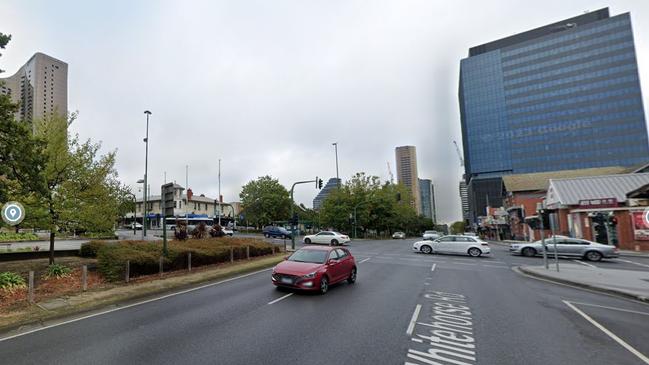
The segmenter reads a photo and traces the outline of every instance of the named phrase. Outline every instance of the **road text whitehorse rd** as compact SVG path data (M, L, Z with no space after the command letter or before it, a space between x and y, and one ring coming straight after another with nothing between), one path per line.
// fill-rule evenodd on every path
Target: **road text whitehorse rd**
M476 361L476 347L473 332L473 325L472 314L464 296L460 294L456 294L436 291L424 294L424 298L433 301L427 312L417 313L419 318L414 318L415 324L411 339L412 343L408 350L405 365L419 365L423 364L436 365L454 364L459 365L473 365Z

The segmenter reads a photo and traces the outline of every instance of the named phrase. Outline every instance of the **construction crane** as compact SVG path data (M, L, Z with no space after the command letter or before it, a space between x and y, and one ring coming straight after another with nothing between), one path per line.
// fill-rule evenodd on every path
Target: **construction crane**
M455 146L456 151L459 159L460 161L460 166L463 167L464 167L464 160L462 156L461 152L458 145L456 141L454 139L453 143Z
M387 166L388 172L390 179L390 184L394 184L394 177L390 167L389 161L387 161Z

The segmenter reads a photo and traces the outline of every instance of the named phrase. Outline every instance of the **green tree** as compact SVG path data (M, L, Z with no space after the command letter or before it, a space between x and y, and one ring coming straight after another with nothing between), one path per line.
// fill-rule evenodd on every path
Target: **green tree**
M461 234L465 232L465 222L463 221L457 221L453 223L452 223L450 227L451 234Z
M240 194L241 201L247 221L251 222L256 226L261 226L266 225L278 220L286 220L290 214L291 201L288 190L275 179L270 176L263 176L244 185Z
M77 136L69 137L66 131L76 116L67 118L54 113L51 117L36 121L35 136L45 144L42 153L45 159L44 168L40 171L39 178L31 182L31 194L25 199L32 212L30 220L32 224L48 228L50 232L50 263L54 263L54 242L57 231L71 231L84 230L98 232L105 232L111 230L119 215L120 197L124 195L125 189L117 179L117 173L114 168L116 152L111 152L102 156L97 155L100 145L88 140L82 143Z
M44 159L42 153L43 143L32 136L31 124L16 121L14 117L15 113L18 109L18 105L13 103L8 95L0 94L0 202L11 200L17 200L33 191L31 182L37 180L40 173L44 166ZM11 36L0 33L0 49L4 49L11 38Z

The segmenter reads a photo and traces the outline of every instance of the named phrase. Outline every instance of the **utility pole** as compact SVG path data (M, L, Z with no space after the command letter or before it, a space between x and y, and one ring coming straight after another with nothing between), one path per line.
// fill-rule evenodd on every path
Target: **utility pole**
M335 149L335 153L336 169L337 187L340 188L340 183L338 165L338 159L337 148L338 142L335 142L331 144L334 145Z
M186 194L185 213L186 223L187 227L187 231L189 231L188 213L189 197L188 192L189 188L188 181L188 165L186 165Z
M147 237L147 213L146 215L147 209L147 183L148 161L148 137L149 121L149 117L152 113L148 110L144 110L144 114L146 114L146 134L144 139L145 145L145 169L143 186L144 190L143 194L144 198L143 200L144 206L143 213L144 211L143 220L143 237Z
M299 184L303 184L317 182L317 180L310 180L308 181L301 181L293 183L293 184L290 191L291 202L291 206L290 215L292 221L294 214L294 190L295 186ZM295 222L295 223L291 225L291 246L292 250L295 250L295 241L296 227L298 223L299 222Z
M218 199L217 199L219 203L218 206L219 210L218 211L218 221L219 227L221 224L221 160L219 157L218 162Z

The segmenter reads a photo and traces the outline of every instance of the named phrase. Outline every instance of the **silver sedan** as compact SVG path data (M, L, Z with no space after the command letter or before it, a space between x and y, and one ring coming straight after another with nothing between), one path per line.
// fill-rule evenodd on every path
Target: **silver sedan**
M557 255L564 256L579 257L591 261L599 261L603 258L614 258L618 257L618 248L614 246L602 244L586 240L566 237L556 236L556 245ZM517 254L529 257L543 254L543 247L540 241L525 243L511 243L509 250L512 254ZM552 237L545 240L548 255L549 254L554 254L554 242Z

